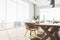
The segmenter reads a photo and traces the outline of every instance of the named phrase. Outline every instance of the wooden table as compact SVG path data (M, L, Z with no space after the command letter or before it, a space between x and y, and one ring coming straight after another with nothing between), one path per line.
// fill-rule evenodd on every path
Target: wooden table
M49 36L51 39L52 40L59 40L58 37L57 33L59 28L60 28L60 25L58 24L34 24L33 26L37 27L41 27L46 33L47 35L43 38L40 40L46 40ZM47 30L51 27L52 27L51 31ZM55 33L56 35L55 36L51 35Z

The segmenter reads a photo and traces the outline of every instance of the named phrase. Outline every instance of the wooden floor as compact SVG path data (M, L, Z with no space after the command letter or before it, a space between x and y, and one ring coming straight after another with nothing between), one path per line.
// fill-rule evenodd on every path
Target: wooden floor
M0 31L0 40L30 40L29 31L26 36L24 36L26 31L25 27L17 27L19 28L9 29L11 30ZM50 38L46 39L49 40L50 40ZM35 35L34 34L34 36L35 36Z

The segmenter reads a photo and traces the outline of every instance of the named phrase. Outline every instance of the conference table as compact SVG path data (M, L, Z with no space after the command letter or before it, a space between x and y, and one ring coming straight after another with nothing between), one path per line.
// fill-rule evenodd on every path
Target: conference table
M47 35L43 38L40 40L46 40L49 36L51 39L52 40L59 40L58 33L57 35L58 31L59 27L60 29L60 24L48 24L40 23L36 23L32 25L35 27L41 27ZM51 28L51 30L50 31L47 29ZM54 35L53 36L53 34L54 34Z

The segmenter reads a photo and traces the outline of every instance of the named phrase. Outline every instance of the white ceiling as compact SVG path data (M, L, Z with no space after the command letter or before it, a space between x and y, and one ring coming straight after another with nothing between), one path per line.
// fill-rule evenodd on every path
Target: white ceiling
M35 4L40 7L43 8L47 8L51 7L50 2L50 0L49 1L47 0L28 0L31 2L34 4ZM60 7L60 0L55 0L55 7Z

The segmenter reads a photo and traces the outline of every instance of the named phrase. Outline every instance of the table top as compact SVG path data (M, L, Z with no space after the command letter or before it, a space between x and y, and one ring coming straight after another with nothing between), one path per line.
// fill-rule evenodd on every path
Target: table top
M55 24L57 23L53 24L54 23L33 23L35 26L43 26L54 27L60 27L60 23ZM28 23L32 24L30 22L26 22Z
M43 23L39 23L37 24L36 22L35 26L43 26L54 27L60 27L60 24L49 24Z

